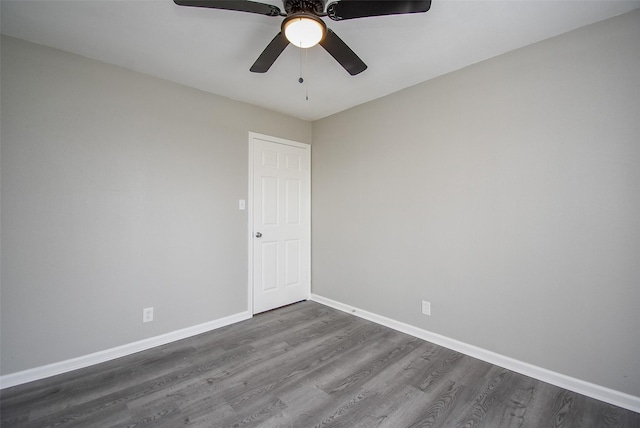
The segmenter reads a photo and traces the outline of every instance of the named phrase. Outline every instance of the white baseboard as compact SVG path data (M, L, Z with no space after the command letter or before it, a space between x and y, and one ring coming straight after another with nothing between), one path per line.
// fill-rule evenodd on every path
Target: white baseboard
M131 343L121 346L71 359L23 371L0 376L0 389L6 388L41 379L97 364L173 342L213 330L251 318L251 314L246 311L212 321Z
M634 396L591 383L527 363L444 336L404 323L314 294L312 294L311 300L339 310L385 326L441 346L536 379L599 400L636 412L640 413L640 397Z

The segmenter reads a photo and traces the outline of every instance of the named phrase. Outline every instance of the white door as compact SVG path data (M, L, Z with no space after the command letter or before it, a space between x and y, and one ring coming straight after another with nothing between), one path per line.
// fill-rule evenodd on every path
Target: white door
M250 149L252 166L250 221L252 225L250 251L252 267L249 277L253 300L253 314L258 313L310 298L310 145L250 133Z

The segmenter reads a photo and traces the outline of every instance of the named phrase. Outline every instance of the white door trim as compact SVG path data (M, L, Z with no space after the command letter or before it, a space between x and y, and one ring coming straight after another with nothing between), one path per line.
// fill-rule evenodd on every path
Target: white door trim
M253 264L254 256L253 252L254 234L254 209L253 205L254 189L254 143L256 139L265 140L280 144L303 148L309 150L309 160L311 157L311 145L308 144L252 132L249 132L248 143L248 193L247 202L248 218L247 227L248 263L248 286L247 288L248 310L252 317L254 313L253 296L253 287L254 279ZM311 265L310 261L311 255L311 229L309 226L308 233L309 235L307 240L308 246L309 264L308 262L309 288L306 299L311 299ZM309 197L307 203L307 214L305 220L310 227L311 213L311 197ZM311 164L309 164L309 176L308 178L309 196L311 191Z

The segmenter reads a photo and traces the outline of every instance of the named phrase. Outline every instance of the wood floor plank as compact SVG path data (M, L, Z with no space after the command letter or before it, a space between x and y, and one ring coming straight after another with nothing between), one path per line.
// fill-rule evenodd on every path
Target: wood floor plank
M471 406L467 405L468 411L464 418L454 426L458 427L473 427L481 425L491 426L490 417L488 416L497 405L504 409L512 399L510 396L513 378L514 373L502 368L493 367L485 377L489 380L483 384L483 390L475 398Z
M510 391L504 395L503 402L497 402L487 413L487 418L485 418L485 426L496 421L511 427L517 428L521 428L525 426L527 421L526 417L528 416L527 412L533 400L536 390L535 383L533 379L513 373L513 375L509 381Z
M327 365L330 361L353 347L346 345L352 341L359 343L361 348L365 342L375 347L377 335L371 334L379 329L369 325L355 331L347 340L334 341L318 340L304 342L300 347L253 368L242 384L230 386L224 398L235 408L241 408L249 400L255 401L259 396L263 396L270 391L275 391L286 385L294 385L315 368L319 365ZM312 361L303 356L309 354L317 356Z
M548 426L556 428L573 427L580 428L582 421L582 402L585 397L570 391L562 390L556 395L552 410L551 418Z
M435 427L446 426L449 415L457 403L457 399L465 386L452 381L447 381L438 389L432 392L431 396L424 410L408 427L411 428L431 428Z
M350 411L348 423L343 426L353 427L358 426L364 427L373 426L408 426L412 415L417 415L424 410L424 406L417 400L408 399L415 394L426 395L421 391L410 386L412 379L419 373L426 370L431 361L419 357L424 354L424 346L418 346L410 353L403 355L363 385L360 393L366 395L367 399L362 401L360 405ZM406 406L417 402L418 406Z
M386 367L375 376L372 377L360 387L364 391L368 391L369 398L365 405L361 406L350 415L352 427L359 426L379 426L401 407L399 403L403 403L403 396L407 394L407 387L416 374L425 369L430 362L420 357L425 353L425 342L419 341L411 352L400 356L391 364Z
M434 427L479 428L523 427L640 428L640 415L527 377L313 302L301 302L213 331L98 365L0 391L0 426L5 427L215 427L307 428L312 427L381 428Z

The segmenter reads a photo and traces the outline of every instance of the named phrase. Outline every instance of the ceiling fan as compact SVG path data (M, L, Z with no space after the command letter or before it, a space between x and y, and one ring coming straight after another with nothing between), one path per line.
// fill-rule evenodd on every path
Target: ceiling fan
M259 14L274 17L285 17L281 25L281 30L267 46L249 70L252 72L265 73L290 43L302 48L308 48L319 44L352 75L357 75L368 67L324 22L321 18L326 16L335 21L377 16L427 12L430 8L432 0L342 0L330 3L325 9L325 0L282 0L286 14L274 5L246 0L174 0L176 5L238 11Z

